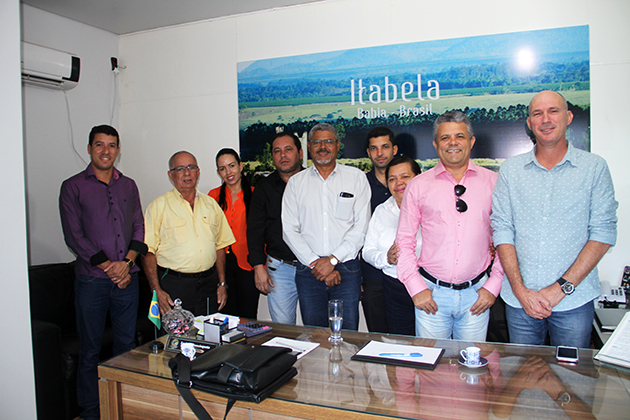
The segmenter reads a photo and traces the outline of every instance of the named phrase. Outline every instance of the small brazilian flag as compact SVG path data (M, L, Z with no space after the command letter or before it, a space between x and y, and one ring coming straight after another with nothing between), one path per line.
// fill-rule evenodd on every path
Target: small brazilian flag
M150 307L148 315L148 319L155 324L158 329L162 328L161 327L161 321L157 295L156 291L154 289Z

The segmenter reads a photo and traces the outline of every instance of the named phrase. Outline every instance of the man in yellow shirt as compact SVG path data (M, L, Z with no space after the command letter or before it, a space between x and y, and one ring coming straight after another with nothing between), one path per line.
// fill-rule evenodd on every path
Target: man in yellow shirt
M197 187L200 171L195 157L187 151L176 152L170 159L168 175L176 188L150 202L145 213L145 241L149 250L143 261L143 267L150 285L157 293L160 310L163 315L171 309L174 299L179 298L183 301L182 307L197 315L215 312L223 308L227 299L227 288L225 282L225 248L234 243L235 239L223 212L214 199L199 192Z

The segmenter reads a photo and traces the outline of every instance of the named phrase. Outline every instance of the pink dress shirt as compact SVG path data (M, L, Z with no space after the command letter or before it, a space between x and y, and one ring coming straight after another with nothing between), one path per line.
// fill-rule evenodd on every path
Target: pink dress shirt
M468 204L468 211L461 213L456 210L454 186L458 184L441 162L435 167L419 175L409 182L403 196L397 234L397 241L400 247L398 266L398 277L406 287L411 297L428 288L418 271L418 267L423 267L428 273L441 280L453 283L460 283L473 279L489 266L491 259L489 247L492 240L492 231L490 220L493 188L498 175L494 172L476 165L470 161L466 172L459 184L466 186L466 191L460 198ZM497 254L490 277L482 286L495 296L499 294L504 273ZM421 228L423 241L421 255L417 260L415 252L417 230Z

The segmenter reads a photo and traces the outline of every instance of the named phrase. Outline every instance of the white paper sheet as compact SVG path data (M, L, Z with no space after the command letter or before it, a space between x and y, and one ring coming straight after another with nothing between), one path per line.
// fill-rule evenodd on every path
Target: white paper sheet
M630 340L630 311L628 311L603 347L594 358L599 361L618 365L630 368Z
M414 362L432 365L437 362L442 352L443 348L434 348L418 346L388 343L372 340L359 351L355 356L373 357L383 359L389 359L407 362Z
M274 338L262 344L264 346L270 346L287 347L298 353L297 358L299 359L301 358L316 348L320 345L320 343L316 343L279 337L274 337Z

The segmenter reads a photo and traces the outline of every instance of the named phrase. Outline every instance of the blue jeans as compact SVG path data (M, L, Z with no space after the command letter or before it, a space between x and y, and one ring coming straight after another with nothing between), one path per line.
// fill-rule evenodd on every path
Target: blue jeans
M343 322L342 329L358 330L359 316L358 308L361 291L362 278L361 273L360 260L357 258L346 262L337 264L335 268L341 275L341 283L332 287L326 286L325 282L317 280L311 273L311 269L298 262L296 269L296 281L302 318L304 325L324 327L328 327L328 300L338 299L344 302Z
M480 315L472 315L470 309L477 300L479 296L477 292L483 285L487 278L487 274L482 280L473 286L462 290L457 290L439 286L425 279L426 284L433 292L432 297L438 308L436 314L432 315L415 308L416 322L416 335L423 338L450 339L452 334L453 340L476 341L486 341L487 332L490 310L486 311Z
M544 345L549 332L550 346L556 346L561 345L582 348L589 348L594 316L594 305L592 300L579 307L566 311L553 311L550 317L543 319L535 319L526 314L523 309L506 305L506 316L511 343L521 344Z
M77 276L75 282L75 299L77 330L80 342L79 357L77 372L77 401L82 410L81 419L90 420L100 418L97 368L105 326L107 313L109 310L113 332L113 356L118 355L134 348L139 296L138 275L133 272L130 284L124 289L120 289L108 278L101 278L82 275Z
M296 313L298 298L298 294L296 284L296 267L269 256L267 258L267 271L274 285L268 294L268 305L270 314L273 321L277 323L296 325Z

